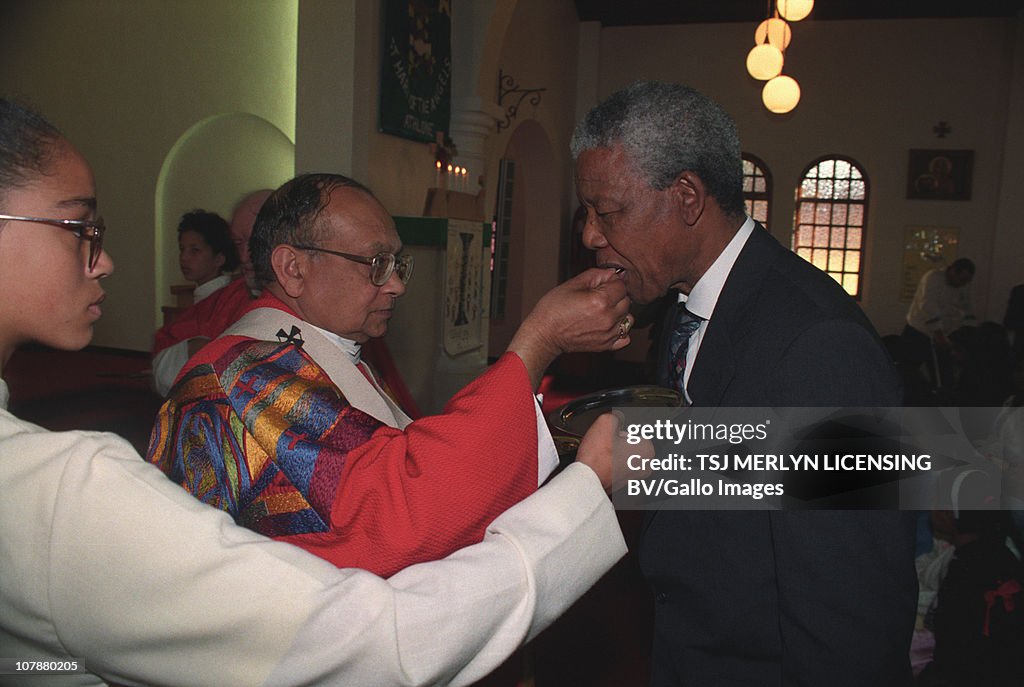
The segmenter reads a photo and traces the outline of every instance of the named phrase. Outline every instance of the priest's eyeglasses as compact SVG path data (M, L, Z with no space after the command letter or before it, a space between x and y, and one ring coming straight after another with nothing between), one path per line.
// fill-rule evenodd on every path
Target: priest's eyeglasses
M103 240L106 229L103 219L99 217L93 220L56 219L0 214L0 220L21 221L35 223L47 224L73 232L80 239L89 243L88 270L93 271L102 253Z
M414 263L412 255L397 256L393 253L381 252L371 257L366 257L313 246L301 245L295 245L294 248L330 254L358 263L370 265L370 279L373 285L380 287L386 283L395 272L403 284L407 284L412 275Z

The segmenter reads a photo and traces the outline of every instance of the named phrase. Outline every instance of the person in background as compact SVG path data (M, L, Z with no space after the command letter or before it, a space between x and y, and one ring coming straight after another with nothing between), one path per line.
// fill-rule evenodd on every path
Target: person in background
M952 543L953 549L925 622L934 635L934 651L932 660L918 676L917 685L921 687L966 687L977 685L988 687L1012 687L1020 684L1024 660L1024 566L1020 559L1022 540L1010 513L1004 510L957 510L932 510L931 518L936 538Z
M904 351L908 367L914 371L924 365L928 372L931 384L935 389L955 387L953 376L953 365L955 345L955 334L962 326L976 324L969 286L975 274L975 265L969 258L959 258L944 269L936 268L925 273L919 282L906 318L906 325L903 331Z
M260 292L249 250L249 244L255 222L260 210L267 199L273 193L273 189L261 189L246 195L237 203L233 212L229 228L229 233L239 259L240 269L245 284L254 298Z
M633 302L652 303L673 288L680 294L661 333L658 382L680 392L696 407L898 406L901 399L899 382L879 338L854 301L833 279L784 247L744 212L740 143L733 122L719 106L690 87L642 81L612 95L589 112L578 125L572 140L578 197L589 213L583 243L596 252L597 264L620 272ZM698 511L663 509L650 512L640 546L640 565L656 599L651 685L874 686L905 684L911 678L908 653L915 617L914 520L911 514L889 511Z
M216 213L196 209L183 215L178 225L179 263L183 276L197 285L193 293L193 302L198 303L214 292L228 285L231 280L231 274L238 265L238 258L235 247L228 232L228 223Z
M484 676L567 609L625 552L607 494L617 422L612 416L601 417L581 444L579 458L539 491L492 521L482 542L384 579L361 570L339 569L300 549L236 526L223 512L202 505L146 462L121 437L99 432L50 432L8 413L8 387L0 377L0 651L0 657L56 662L62 673L44 678L47 685L154 684L240 686L263 685L469 685ZM46 120L21 104L0 97L0 319L0 370L18 346L36 342L70 352L88 344L105 298L101 281L113 272L113 262L102 246L106 227L98 214L92 170L77 149ZM8 673L0 682L23 684L36 678ZM500 458L500 444L490 454Z
M283 185L263 204L250 240L251 258L262 294L235 324L191 359L159 412L147 457L200 500L229 512L241 525L304 547L339 565L354 565L387 575L414 563L439 557L481 537L490 519L538 488L557 465L557 454L534 394L548 365L562 352L616 350L628 344L629 306L621 280L611 270L590 270L546 293L520 327L504 355L450 400L441 414L412 421L382 388L374 371L362 359L363 344L383 337L412 272L412 256L406 255L390 214L365 186L340 174L303 174Z
M152 367L154 387L159 394L166 397L168 391L189 358L238 319L259 291L256 287L248 249L248 242L257 213L272 190L260 190L244 196L235 207L229 228L229 233L243 278L236 279L189 308L159 329L154 336Z

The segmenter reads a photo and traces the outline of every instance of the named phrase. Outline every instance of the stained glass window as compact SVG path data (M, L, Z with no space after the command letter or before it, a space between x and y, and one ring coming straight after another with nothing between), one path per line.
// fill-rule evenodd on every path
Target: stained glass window
M766 165L759 158L747 153L742 153L743 173L743 190L747 214L767 228L770 215L770 208L772 184L771 175Z
M796 206L791 247L796 253L833 277L850 295L859 298L863 271L862 251L868 193L868 181L861 167L852 159L835 156L816 161L807 168L796 191Z

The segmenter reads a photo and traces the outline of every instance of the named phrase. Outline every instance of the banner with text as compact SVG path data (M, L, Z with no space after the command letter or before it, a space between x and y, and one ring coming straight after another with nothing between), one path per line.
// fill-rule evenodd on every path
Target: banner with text
M384 5L384 29L380 97L380 128L383 132L423 142L435 142L439 132L448 133L451 107L451 0L388 0Z

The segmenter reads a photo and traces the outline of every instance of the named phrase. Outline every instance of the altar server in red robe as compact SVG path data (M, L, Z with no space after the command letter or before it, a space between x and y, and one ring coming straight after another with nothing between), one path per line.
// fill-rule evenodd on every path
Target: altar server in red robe
M272 190L260 190L247 195L235 206L230 225L230 235L236 249L242 274L228 284L191 306L157 331L154 338L152 367L155 387L158 393L165 396L190 356L236 321L258 294L248 248L253 224L261 206Z

